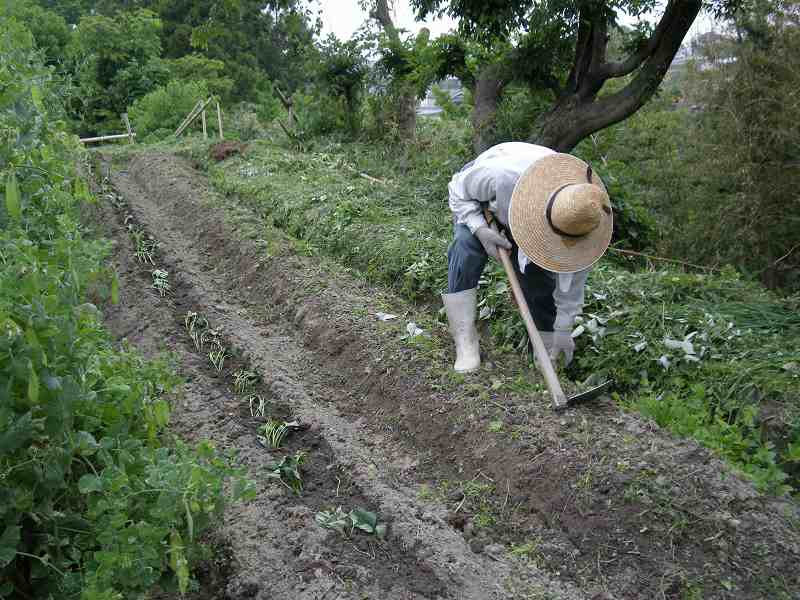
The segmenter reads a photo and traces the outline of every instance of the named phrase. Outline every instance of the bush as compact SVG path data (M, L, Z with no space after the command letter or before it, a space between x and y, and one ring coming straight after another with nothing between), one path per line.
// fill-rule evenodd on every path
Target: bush
M735 62L717 63L715 68L696 72L695 98L703 107L694 123L690 134L694 142L688 152L687 166L696 186L695 194L685 196L675 210L674 222L683 224L685 234L671 245L675 252L698 255L706 262L731 262L757 276L767 285L794 291L800 290L800 253L797 245L800 208L800 104L792 100L800 87L800 20L795 12L783 13L776 9L757 36L734 46Z
M147 360L132 350L119 351L103 327L99 311L89 299L117 296L117 282L104 264L110 244L87 238L80 224L81 203L93 201L86 184L76 173L76 158L82 155L80 144L49 111L60 103L50 84L51 72L41 67L29 33L12 20L0 20L0 136L0 182L4 191L0 214L0 382L0 461L3 485L0 489L0 597L39 599L107 599L144 597L156 583L170 584L180 592L188 590L190 566L201 550L196 538L224 506L223 484L232 471L207 443L194 451L178 443L160 448L170 413L170 400L178 380L165 360Z
M256 113L256 105L249 103L243 103L234 108L229 116L227 129L233 132L241 141L249 141L263 136L265 132Z
M135 101L128 111L131 124L138 136L146 141L154 141L165 137L173 133L198 101L208 98L208 90L205 82L194 82L172 81ZM198 128L199 118L193 128Z

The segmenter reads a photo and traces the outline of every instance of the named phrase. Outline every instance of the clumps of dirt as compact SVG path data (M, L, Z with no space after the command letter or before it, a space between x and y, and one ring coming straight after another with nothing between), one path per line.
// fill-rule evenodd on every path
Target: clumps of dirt
M234 155L242 154L247 148L247 144L238 141L231 140L219 142L213 145L209 148L209 154L212 159L217 162L220 162Z

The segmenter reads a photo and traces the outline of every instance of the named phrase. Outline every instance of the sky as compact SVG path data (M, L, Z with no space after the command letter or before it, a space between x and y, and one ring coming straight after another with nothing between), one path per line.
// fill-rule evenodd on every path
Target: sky
M367 13L359 8L359 0L310 0L310 5L318 7L322 21L322 36L333 33L341 40L346 40L350 38L355 30L359 28L367 17ZM432 39L454 28L456 22L450 18L438 19L429 19L422 23L414 22L413 13L408 0L395 0L394 4L393 19L397 27L405 29L415 33L424 26L430 30ZM713 23L709 16L700 15L687 36L687 40L700 33L704 33L713 28ZM627 23L633 23L632 19Z

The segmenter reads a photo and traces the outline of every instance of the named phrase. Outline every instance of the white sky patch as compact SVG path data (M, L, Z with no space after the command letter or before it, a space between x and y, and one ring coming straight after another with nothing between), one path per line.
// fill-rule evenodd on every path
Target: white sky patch
M353 34L368 18L368 13L360 8L358 0L308 0L308 4L314 12L319 11L322 22L322 38L333 32L342 41L350 39ZM427 27L434 38L455 28L457 21L448 17L437 19L430 18L423 22L415 22L412 9L408 0L395 0L392 15L395 26L416 33L423 27ZM720 29L720 25L714 22L713 17L702 12L695 21L683 42L689 41L697 35ZM621 21L627 25L635 24L635 19L623 15ZM655 24L661 15L661 11L657 11L650 20Z
M310 4L313 10L318 7L322 21L322 38L333 32L341 40L347 40L368 19L368 13L361 9L357 0L311 0ZM392 15L395 26L416 33L423 27L427 27L431 33L431 37L434 38L455 28L456 22L451 18L434 19L430 18L423 22L416 22L410 3L406 0L395 0Z

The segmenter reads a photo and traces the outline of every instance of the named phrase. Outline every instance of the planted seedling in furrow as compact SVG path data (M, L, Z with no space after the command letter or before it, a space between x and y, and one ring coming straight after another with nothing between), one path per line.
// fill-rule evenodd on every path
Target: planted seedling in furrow
M223 368L225 359L229 357L225 348L220 344L218 344L216 349L209 352L208 357L217 372L217 373L221 373Z
M250 391L258 380L258 376L253 372L243 368L238 370L234 374L234 387L237 393L238 394L242 395Z
M374 535L379 539L383 540L387 532L387 526L383 523L379 523L375 513L359 508L353 509L349 513L345 513L340 506L334 511L320 511L315 516L315 521L324 528L335 530L348 537L352 536L355 530L358 529L368 534Z
M205 317L193 311L188 311L184 319L184 325L197 350L201 351L203 347L202 333L208 328L208 322Z
M153 282L152 287L158 291L161 297L165 297L171 288L168 279L168 272L161 269L156 269L152 271L152 276Z
M246 399L248 400L249 404L250 413L252 417L259 417L263 418L265 415L265 401L263 397L257 394L249 394Z
M275 463L267 467L270 471L267 476L271 478L279 479L285 486L299 496L302 491L302 480L300 472L300 467L305 461L306 453L302 451L298 451L294 456L285 456L280 463Z
M264 445L276 449L280 447L288 434L292 431L298 430L301 426L298 421L287 422L270 419L262 428L263 436L259 436L259 441Z

